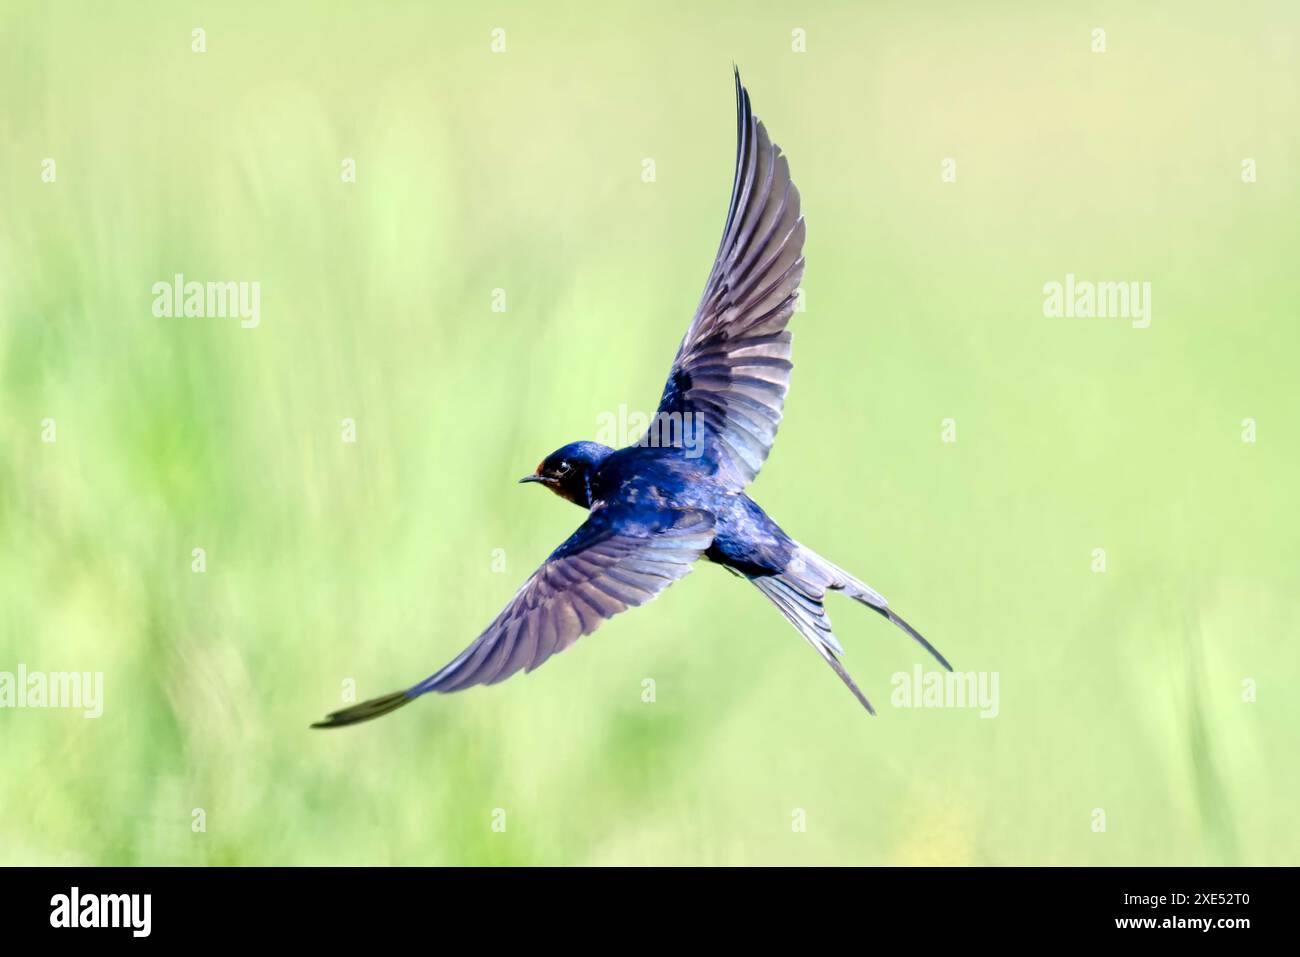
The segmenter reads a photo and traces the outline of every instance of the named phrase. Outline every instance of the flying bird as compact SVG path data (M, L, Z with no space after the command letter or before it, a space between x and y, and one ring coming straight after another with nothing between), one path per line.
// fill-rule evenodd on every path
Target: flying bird
M843 651L823 604L827 591L840 591L894 623L951 671L948 661L871 587L792 538L744 492L768 456L778 428L792 367L790 322L804 270L805 223L787 159L755 115L737 69L735 76L738 142L732 192L722 239L700 302L675 356L652 427L636 443L618 450L590 441L572 442L551 453L521 482L539 484L587 511L585 522L536 570L488 627L452 661L415 686L335 712L312 727L339 728L387 714L430 692L447 693L502 681L521 671L529 672L615 615L650 601L704 557L750 582L781 612L872 715L874 708L838 660ZM697 430L694 442L686 443L687 425Z

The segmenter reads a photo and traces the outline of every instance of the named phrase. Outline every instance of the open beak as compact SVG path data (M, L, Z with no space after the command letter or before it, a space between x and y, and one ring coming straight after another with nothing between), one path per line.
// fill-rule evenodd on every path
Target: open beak
M540 482L545 483L547 479L543 476L538 474L532 474L524 477L519 480L519 484L535 482Z

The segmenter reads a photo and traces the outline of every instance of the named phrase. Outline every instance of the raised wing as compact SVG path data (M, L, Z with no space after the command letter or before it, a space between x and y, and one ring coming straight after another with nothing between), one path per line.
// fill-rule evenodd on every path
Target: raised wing
M787 329L804 269L802 250L806 232L798 192L791 179L787 160L752 113L749 96L736 72L738 144L732 195L722 240L699 306L677 353L661 400L656 421L659 428L697 429L703 435L705 455L716 465L719 481L738 489L755 477L770 451L779 424L790 375L791 334Z
M499 683L522 669L527 673L598 627L604 620L652 599L674 581L686 575L713 538L714 517L704 511L671 509L651 510L621 506L594 508L583 525L538 568L491 624L460 655L430 677L411 688L335 712L314 727L339 727L387 714L426 692L455 692L474 685Z

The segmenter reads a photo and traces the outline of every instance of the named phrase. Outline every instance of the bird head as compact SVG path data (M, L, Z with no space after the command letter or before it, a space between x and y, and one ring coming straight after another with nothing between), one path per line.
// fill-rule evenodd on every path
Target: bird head
M519 479L521 483L541 483L563 498L588 509L592 503L592 481L596 471L605 459L614 450L601 444L587 441L579 441L564 446L548 455L538 466L534 473Z

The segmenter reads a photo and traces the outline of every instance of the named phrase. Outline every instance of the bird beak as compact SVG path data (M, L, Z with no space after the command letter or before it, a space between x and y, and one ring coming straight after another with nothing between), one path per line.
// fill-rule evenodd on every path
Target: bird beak
M519 480L519 484L535 482L545 482L546 480L542 475L532 474L524 477Z

